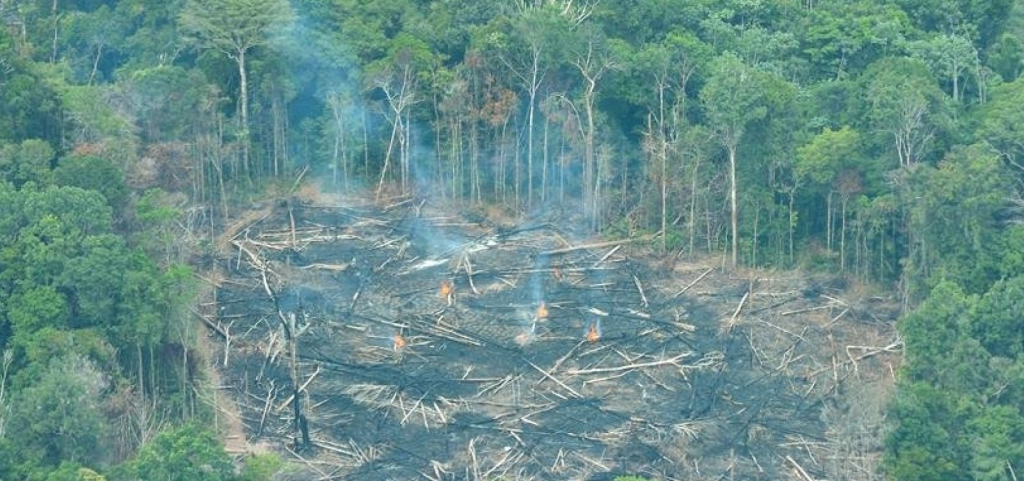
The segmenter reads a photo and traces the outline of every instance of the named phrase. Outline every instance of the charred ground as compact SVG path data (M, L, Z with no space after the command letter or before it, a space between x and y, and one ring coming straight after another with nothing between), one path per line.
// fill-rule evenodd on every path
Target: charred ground
M901 346L890 323L897 315L890 299L862 294L839 279L770 272L725 272L713 265L655 262L629 243L576 238L567 227L541 221L502 228L440 213L419 199L402 199L389 204L291 200L264 210L233 233L220 265L215 297L200 312L224 343L218 361L225 391L237 404L248 442L263 442L292 455L305 472L297 477L381 479L608 479L617 474L638 473L663 479L872 479L877 473L883 410ZM296 386L311 444L304 445L290 400ZM294 373L289 359L295 345Z

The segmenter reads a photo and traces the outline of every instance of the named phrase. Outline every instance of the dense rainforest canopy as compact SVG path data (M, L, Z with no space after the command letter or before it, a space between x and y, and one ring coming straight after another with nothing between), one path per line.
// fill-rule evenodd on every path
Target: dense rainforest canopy
M194 288L186 263L210 247L199 238L228 220L232 206L274 182L292 183L301 172L340 189L425 194L468 210L496 205L522 216L575 216L592 231L614 236L651 233L665 255L724 257L726 266L821 269L897 290L908 311L900 326L907 350L887 441L886 476L898 480L1013 479L1024 467L1024 198L1024 3L1017 0L435 0L0 0L0 351L0 479L77 479L86 468L117 478L220 479L236 476L215 439L193 425L212 415L191 357L198 328L186 309ZM188 445L209 458L196 473L173 453Z

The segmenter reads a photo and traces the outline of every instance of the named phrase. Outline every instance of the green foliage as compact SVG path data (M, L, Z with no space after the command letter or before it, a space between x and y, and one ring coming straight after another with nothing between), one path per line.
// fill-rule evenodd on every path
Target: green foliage
M293 15L287 3L279 0L224 0L215 2L210 0L189 0L182 9L178 21L180 26L188 41L201 48L214 49L232 57L242 55L251 49L266 43L275 27L280 27L287 24Z
M926 382L913 382L902 385L890 410L891 414L899 421L899 427L891 433L887 441L886 464L886 473L894 479L916 481L947 479L958 479L959 473L965 472L970 445L966 437L961 435L965 407L960 405L953 392L937 388Z
M105 439L108 427L102 415L102 396L108 387L109 380L88 358L74 354L51 359L45 372L30 385L17 392L10 404L10 414L5 429L10 433L17 433L17 441L12 464L8 466L12 477L35 477L48 466L57 466L62 462L92 464L100 460L103 450L101 440Z
M972 292L982 292L997 278L1001 253L992 247L999 245L1000 218L1006 206L1011 190L1008 173L996 155L981 145L954 150L936 169L925 167L918 170L910 180L910 202L911 226L919 235L920 248L910 270L920 280L946 279L958 283Z
M862 71L873 62L883 57L900 53L904 47L907 36L912 35L909 17L897 7L882 2L862 1L838 2L826 8L815 8L809 15L807 29L802 39L802 48L810 63L815 77L841 79Z
M55 175L58 185L72 186L101 193L107 200L108 204L115 209L120 209L127 199L128 191L122 171L106 159L91 155L76 155L62 157L55 171Z
M925 40L911 42L908 47L914 57L923 60L928 66L933 76L942 80L954 101L960 100L969 80L973 77L972 72L976 72L975 65L978 53L971 41L962 35L936 35Z
M113 95L108 86L68 85L61 79L52 81L60 95L68 119L73 126L73 138L76 143L104 143L125 142L133 145L135 141L134 129L128 117L113 108L112 102L105 99Z
M0 477L16 479L57 479L74 478L78 465L104 467L114 450L105 427L110 425L103 408L110 383L122 378L117 350L157 345L169 337L168 319L189 295L187 270L173 268L163 271L141 251L128 249L123 239L113 233L113 220L108 200L98 191L66 186L40 188L31 182L16 190L10 183L0 185L0 261L0 348L14 351L9 418L5 420L5 431L20 433L15 440L6 441L9 456L0 457ZM106 190L113 197L125 190L118 170L98 158L81 162L96 167L72 176L73 169L59 170L61 180ZM120 353L131 371L144 364ZM61 462L72 462L53 472Z
M903 57L899 58L884 58L871 65L862 76L865 113L865 120L870 131L878 133L875 139L876 147L881 152L886 152L897 167L909 166L931 157L936 147L936 138L947 120L944 95L939 88L937 80L929 72L926 64L919 60Z
M972 456L970 470L973 479L981 481L1001 481L1007 479L1007 466L1020 466L1024 461L1024 418L1018 408L1009 406L992 406L969 422L969 427L976 436L972 445Z
M992 100L978 110L978 138L997 151L1006 161L1015 166L1021 165L1020 160L1024 155L1024 145L1022 141L1024 137L1024 113L1018 108L1024 100L1024 79L1019 79L1014 82L1003 85L992 92Z
M88 468L82 467L76 463L66 461L61 463L58 469L49 473L45 477L46 481L105 481L105 477L93 470Z
M200 72L170 65L157 65L132 71L124 83L124 87L136 100L134 114L138 119L139 133L144 140L152 142L165 142L179 140L193 127L197 114L210 109L209 103L216 103L215 92L210 91L206 85L208 81Z
M900 0L896 2L905 10L920 28L929 31L962 31L971 32L982 47L988 46L992 39L1000 34L1014 6L1014 0L993 0L989 1L967 0Z
M799 148L797 152L798 159L794 169L797 179L815 184L831 187L834 182L838 179L839 173L845 169L855 168L863 162L861 158L861 141L860 134L848 127L844 127L836 131L826 128L823 132L814 137L809 143Z
M32 138L41 138L47 141L57 140L58 134L60 101L55 93L41 78L36 67L22 58L18 51L17 41L11 37L11 30L0 28L0 143L9 143L16 144Z
M214 433L193 424L188 424L161 432L141 449L138 454L111 473L111 479L156 479L172 481L224 481L236 479L233 463ZM265 474L266 470L259 473Z
M283 468L284 464L280 457L272 452L267 454L253 455L245 459L244 465L240 477L240 481L270 481Z
M744 64L736 55L727 53L715 60L711 67L711 72L704 88L700 91L700 96L710 122L726 146L736 147L750 123L764 118L768 112L765 87L768 81L767 74Z
M979 301L975 314L975 319L970 326L971 336L979 341L991 355L1012 359L1024 356L1024 277L1020 276L998 281Z
M999 37L997 42L990 48L988 56L988 66L998 74L1006 82L1013 82L1019 77L1024 66L1024 40L1015 35L1009 34L1004 34Z
M54 179L51 162L53 162L55 155L53 148L45 141L34 139L24 141L19 145L12 145L0 146L0 175L3 175L2 179L12 183L16 186L21 186L31 181L37 185L50 185Z

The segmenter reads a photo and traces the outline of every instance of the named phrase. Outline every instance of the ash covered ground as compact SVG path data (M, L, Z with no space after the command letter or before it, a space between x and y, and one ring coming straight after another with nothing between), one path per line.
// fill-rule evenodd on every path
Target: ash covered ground
M202 306L202 316L220 333L222 393L233 399L248 442L272 447L292 462L294 479L610 479L619 474L639 474L660 479L876 479L884 408L902 347L891 326L896 314L891 299L870 296L840 280L787 272L723 271L719 265L661 260L644 252L643 243L577 238L564 226L541 221L501 227L441 213L417 198L383 203L305 202L292 198L250 216L232 235L221 260L215 298ZM301 387L299 399L311 443L305 446L295 424L293 388Z

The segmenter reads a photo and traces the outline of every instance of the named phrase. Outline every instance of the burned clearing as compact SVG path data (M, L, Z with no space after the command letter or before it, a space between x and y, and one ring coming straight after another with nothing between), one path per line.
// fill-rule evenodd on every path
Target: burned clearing
M540 222L500 228L434 212L420 200L408 199L391 205L282 202L232 232L213 298L196 311L219 338L220 393L234 399L248 441L270 444L302 467L306 479L606 479L629 472L664 479L873 479L877 474L883 410L902 347L891 322L897 314L890 299L856 294L839 279L760 272L724 272L714 266L680 262L668 268L644 259L628 241L579 240L561 226Z

